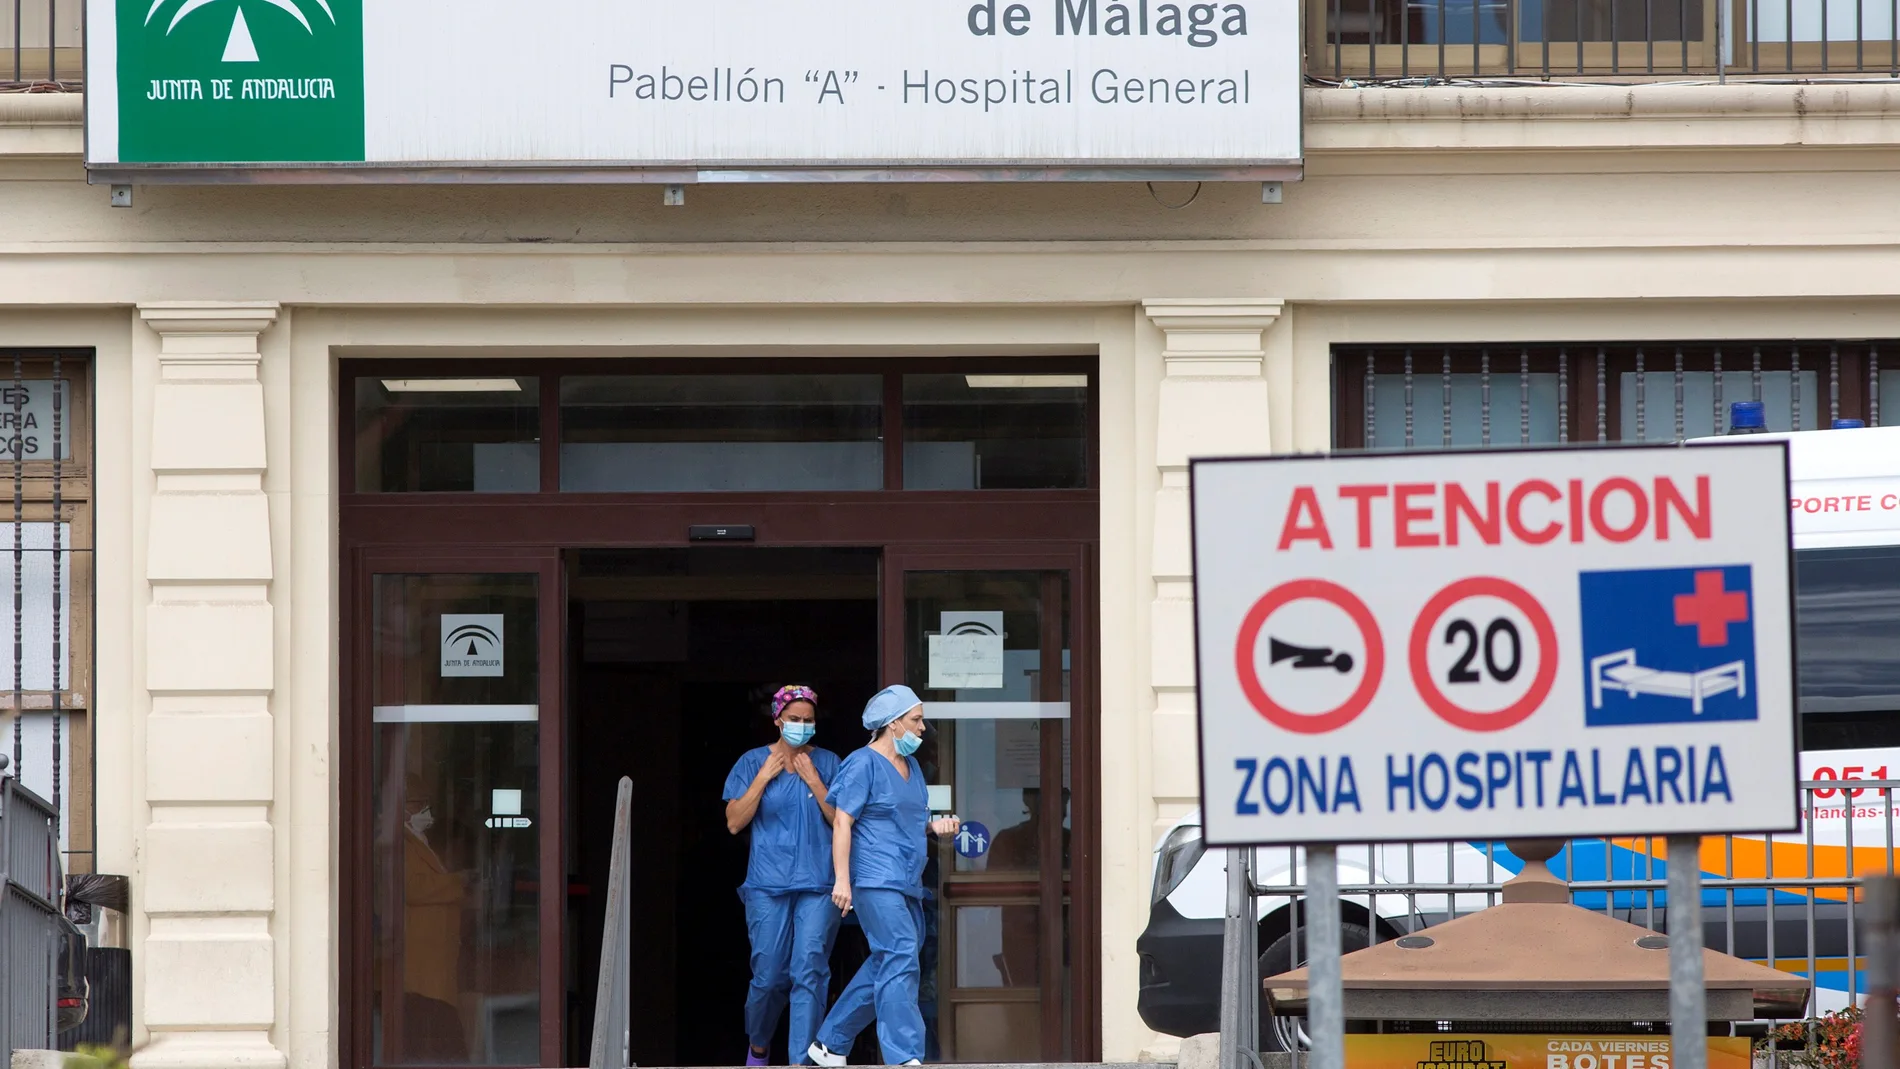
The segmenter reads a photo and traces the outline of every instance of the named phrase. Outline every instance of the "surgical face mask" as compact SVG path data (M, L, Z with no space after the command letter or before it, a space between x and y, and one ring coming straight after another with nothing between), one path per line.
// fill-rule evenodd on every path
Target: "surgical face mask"
M423 835L435 822L431 808L425 806L412 815L407 822L410 829L418 836Z
M922 745L922 737L914 732L907 732L896 740L895 748L899 755L907 757L913 755Z
M788 721L783 724L781 730L782 737L787 744L794 747L802 746L811 741L816 732L816 724Z

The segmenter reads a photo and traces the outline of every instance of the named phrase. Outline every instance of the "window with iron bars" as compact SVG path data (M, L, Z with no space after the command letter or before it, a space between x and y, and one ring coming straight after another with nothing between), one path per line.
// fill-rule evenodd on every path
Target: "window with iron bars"
M67 873L93 872L92 687L94 601L91 364L88 353L0 350L0 622L0 750L9 776L53 804Z
M1880 399L1900 392L1900 340L1806 341L1738 341L1336 346L1333 351L1335 382L1334 442L1337 448L1409 449L1623 441L1664 442L1726 433L1731 402L1761 400L1769 431L1823 429L1838 419L1859 419L1869 426L1880 425Z
M1672 75L1763 75L1813 73L1868 73L1900 76L1900 7L1891 0L1308 0L1308 75L1323 79L1387 81L1503 76L1548 79L1641 79Z
M0 87L12 85L44 86L49 85L77 88L83 75L84 0L0 0Z

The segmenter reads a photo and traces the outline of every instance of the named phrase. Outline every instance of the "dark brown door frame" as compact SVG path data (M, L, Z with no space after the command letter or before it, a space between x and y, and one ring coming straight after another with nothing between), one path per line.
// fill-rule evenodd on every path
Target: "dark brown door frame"
M369 616L371 576L378 573L537 572L542 576L542 697L555 722L542 730L544 887L565 886L563 799L544 792L559 791L564 772L565 571L561 555L574 548L677 548L689 546L688 523L755 523L762 545L873 545L882 547L880 675L898 681L903 673L904 570L1061 571L1070 575L1072 833L1068 903L1071 1060L1090 1061L1100 1058L1099 721L1095 554L1100 495L1088 492L868 493L853 495L564 495L560 498L506 495L349 495L341 511L345 569L340 608L349 639L341 648L343 839L341 886L352 889L341 903L345 1049L357 1067L372 1067L370 907L369 775L372 638ZM561 1065L565 1041L563 963L559 958L566 895L543 895L542 1064ZM1043 1015L1044 1058L1061 1058L1061 925L1044 925ZM1060 791L1045 794L1044 826L1060 851ZM1062 918L1061 890L1045 880L1042 916ZM999 542L998 534L1027 532L1042 536ZM1060 761L1060 734L1042 749ZM1044 673L1044 686L1060 687L1060 673Z
M564 704L565 592L560 550L539 547L485 548L408 546L346 549L341 606L347 639L340 647L340 737L343 759L339 762L342 832L339 864L340 886L346 889L339 904L341 935L340 999L345 1065L372 1066L373 973L372 928L373 836L362 833L371 823L373 703L373 576L380 574L536 574L539 665L540 818L538 911L541 1007L539 1066L560 1065L565 987L563 948L566 876L563 845Z
M881 673L887 682L901 682L906 678L904 574L925 571L1033 571L1043 573L1042 606L1057 600L1062 575L1069 577L1070 663L1071 854L1067 888L1055 867L1043 866L1039 877L1041 1052L1043 1061L1097 1061L1100 1054L1099 941L1100 874L1097 868L1100 812L1099 777L1101 726L1096 689L1098 651L1095 647L1096 582L1092 542L1063 545L986 542L980 546L944 543L888 547L882 560L881 603L882 624ZM1062 798L1060 790L1040 791L1043 858L1061 858ZM1041 743L1042 783L1061 783L1061 724L1045 720ZM1059 663L1061 645L1060 618L1044 610L1039 644L1044 664ZM1062 701L1062 672L1042 671L1040 701ZM1065 979L1070 993L1068 1020L1064 1022L1063 999ZM1066 979L1062 969L1065 947L1071 964ZM1064 1030L1069 1033L1073 1049L1063 1051Z
M759 546L874 546L884 550L883 591L887 614L896 606L899 645L883 647L883 675L894 679L901 663L902 572L891 572L891 560L942 562L952 570L1059 570L1070 574L1072 791L1070 915L1072 1059L1100 1058L1099 925L1099 727L1095 654L1099 523L1099 386L1093 356L1052 358L754 359L705 359L345 360L339 366L340 603L345 637L341 650L342 840L340 905L343 1051L350 1067L371 1067L368 838L360 831L368 825L369 578L374 572L536 571L542 574L542 708L554 711L553 742L543 728L543 792L560 790L564 768L565 604L563 552L583 548L679 548L689 546L687 527L697 524L750 524ZM577 494L558 491L559 375L582 373L873 373L884 376L885 490L803 493ZM902 491L901 374L908 372L1086 372L1089 376L1089 488L1068 490ZM541 488L534 494L355 493L354 388L357 377L473 374L535 377L540 381ZM565 894L543 896L542 1065L563 1063ZM565 886L563 798L544 795L543 887ZM1055 968L1044 970L1044 1034L1061 1044L1060 991L1048 999L1048 984L1060 985L1060 926L1051 925ZM1059 851L1060 791L1042 801L1055 807L1054 833Z
M501 545L585 548L680 547L689 545L689 525L752 525L759 546L883 546L932 543L976 544L1093 542L1098 538L1100 501L1096 490L1061 491L909 492L618 495L350 494L340 500L344 547L420 545L476 551Z
M474 374L536 379L538 388L540 487L534 495L509 495L546 500L556 495L598 497L622 495L565 495L558 484L561 435L560 378L565 375L717 374L722 375L793 374L843 374L883 377L881 440L885 443L883 492L900 492L903 486L903 375L936 373L1087 374L1087 487L1100 487L1100 384L1094 355L1057 357L935 357L814 359L781 357L708 359L695 357L539 359L485 358L475 362L437 359L341 360L338 371L339 488L346 497L355 493L357 432L354 421L356 379L387 376L444 377ZM441 495L377 495L427 498Z

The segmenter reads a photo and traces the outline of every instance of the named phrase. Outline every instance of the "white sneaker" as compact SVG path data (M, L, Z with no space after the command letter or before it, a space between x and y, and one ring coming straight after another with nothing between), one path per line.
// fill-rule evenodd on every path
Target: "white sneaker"
M848 1059L846 1055L833 1053L821 1042L814 1041L808 1049L807 1054L812 1063L819 1066L832 1067L842 1067L847 1065Z
M912 1059L901 1064L904 1066L921 1066L922 1064L918 1059Z

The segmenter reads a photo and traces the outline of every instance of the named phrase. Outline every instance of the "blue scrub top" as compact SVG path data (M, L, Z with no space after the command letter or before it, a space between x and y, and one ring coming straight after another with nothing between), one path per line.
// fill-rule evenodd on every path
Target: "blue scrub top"
M829 892L835 884L831 859L832 830L808 785L789 769L767 786L749 828L751 836L748 876L740 889L775 894L810 891ZM770 745L751 750L740 757L726 779L723 799L728 802L744 796L771 753ZM814 747L807 752L820 779L828 788L840 771L841 759L830 750Z
M829 787L829 804L854 818L851 861L853 887L894 890L918 899L923 897L921 878L927 857L929 809L928 793L921 768L914 757L905 757L911 774L907 781L885 756L868 747L850 753Z

